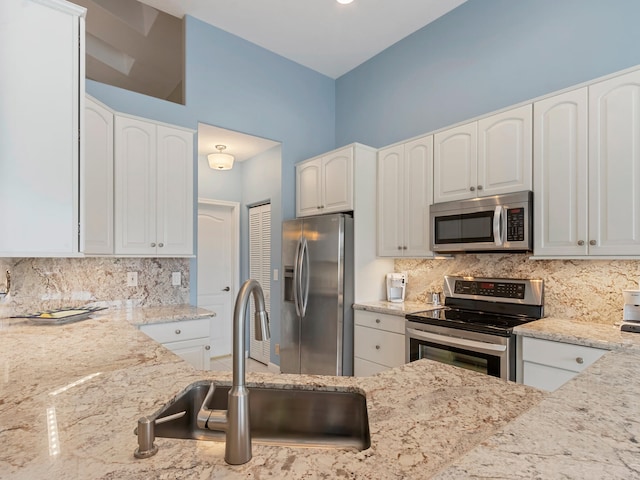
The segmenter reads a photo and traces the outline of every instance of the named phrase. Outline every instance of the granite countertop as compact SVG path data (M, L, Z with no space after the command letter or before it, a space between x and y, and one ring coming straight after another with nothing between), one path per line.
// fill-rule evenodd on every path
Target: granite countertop
M230 372L199 372L139 331L121 316L106 313L90 320L59 326L38 326L6 323L0 331L0 370L3 374L0 408L0 477L14 479L57 478L248 478L320 478L330 471L333 477L358 478L424 478L434 474L539 402L546 394L537 390L468 371L423 360L369 378L305 376L254 373L246 375L250 385L281 386L285 384L305 385L310 388L357 390L366 393L371 435L371 448L361 452L310 448L294 448L254 445L252 461L242 466L230 466L224 463L224 443L157 438L158 454L150 459L137 460L132 456L137 443L133 431L138 418L155 412L173 396L197 380L207 379L230 383Z
M391 302L381 300L377 301L362 302L354 304L353 307L356 310L370 311L385 314L389 314L399 316L404 316L411 313L436 309L442 307L442 305L435 305L431 303L424 303L415 301Z
M0 477L14 479L57 478L325 478L329 471L332 478L542 478L640 478L640 423L635 419L640 391L640 376L636 375L640 352L625 348L611 352L552 394L424 359L368 378L247 374L249 385L281 386L295 384L309 388L357 390L366 394L371 434L371 448L361 452L310 448L303 449L255 445L250 463L231 467L224 462L224 443L158 438L159 454L147 460L133 459L136 439L132 432L139 417L154 413L173 396L195 381L206 379L229 384L231 372L199 372L136 329L127 317L107 312L95 318L68 325L39 327L22 323L0 322L0 370L3 374L0 407Z

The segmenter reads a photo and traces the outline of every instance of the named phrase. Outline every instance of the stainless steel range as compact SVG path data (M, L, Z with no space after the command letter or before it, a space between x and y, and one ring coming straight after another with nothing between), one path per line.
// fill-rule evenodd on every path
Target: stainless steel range
M406 315L406 362L425 358L481 372L507 380L515 381L516 340L512 328L543 317L543 280L510 279L445 276L444 287L445 300L443 308Z

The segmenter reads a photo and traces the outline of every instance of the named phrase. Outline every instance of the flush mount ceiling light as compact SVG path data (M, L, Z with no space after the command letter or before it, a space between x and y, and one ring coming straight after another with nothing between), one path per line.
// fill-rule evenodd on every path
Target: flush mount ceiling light
M218 153L212 153L208 155L208 161L210 168L218 170L230 170L233 165L234 159L233 155L222 153L227 147L224 145L216 145L215 147L218 151Z
M337 0L338 3L343 4L349 4L353 2L353 0Z

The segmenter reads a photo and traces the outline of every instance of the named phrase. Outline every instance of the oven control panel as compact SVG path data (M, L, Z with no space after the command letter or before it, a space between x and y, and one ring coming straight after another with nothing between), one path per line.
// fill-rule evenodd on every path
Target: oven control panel
M525 299L525 286L523 283L507 282L484 281L474 280L455 280L455 286L454 293L458 294L505 298L521 299Z

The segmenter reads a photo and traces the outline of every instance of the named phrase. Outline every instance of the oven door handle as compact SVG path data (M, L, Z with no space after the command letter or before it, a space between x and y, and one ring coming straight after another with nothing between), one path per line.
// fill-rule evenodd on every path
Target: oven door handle
M453 337L446 336L428 332L425 332L407 327L407 333L413 338L437 342L443 345L454 347L473 349L474 352L481 353L494 354L497 352L505 352L508 346L504 345L500 345Z

